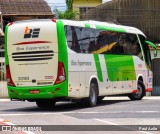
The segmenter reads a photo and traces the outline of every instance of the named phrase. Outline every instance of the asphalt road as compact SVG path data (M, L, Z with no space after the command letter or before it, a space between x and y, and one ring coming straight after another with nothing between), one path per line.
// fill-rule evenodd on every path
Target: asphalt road
M148 131L149 129L156 130L157 126L160 130L160 97L146 97L140 101L131 101L126 97L107 97L95 107L89 108L84 105L68 102L60 102L56 103L55 109L42 109L38 108L34 102L30 102L8 101L0 100L0 125L8 124L21 125L25 125L21 127L28 125L46 125L41 128L42 130L46 130L41 132L37 131L32 133L41 134L41 133L48 134L53 133L60 134L58 133L67 134L89 134L93 133L98 134L128 134L128 133L135 134L160 134L160 131L152 131ZM4 132L3 130L0 134L5 133L3 134L7 134L10 132ZM111 131L105 131L109 129ZM47 131L51 129L53 131ZM146 131L140 131L144 129ZM18 133L17 131L13 133ZM76 127L73 125L77 125ZM53 130L57 129L57 131Z

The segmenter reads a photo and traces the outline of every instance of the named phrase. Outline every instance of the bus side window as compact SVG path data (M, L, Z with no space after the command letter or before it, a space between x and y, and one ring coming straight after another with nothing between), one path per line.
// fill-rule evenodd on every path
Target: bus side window
M71 26L65 26L65 30L67 42L68 47L72 50L74 50L75 45L73 41L72 40L72 31Z
M133 55L137 56L142 59L143 59L141 50L140 45L138 41L138 39L136 35L134 34L127 34L126 33L125 38L122 39L124 43L123 45L125 54L128 55Z
M118 41L118 38L119 34L115 32L107 31L100 31L98 36L97 39L97 46L98 44L97 49L98 53L109 54L118 54L116 55L120 54L120 55L124 53L123 50L123 46L120 45Z
M123 47L121 43L119 43L119 33L113 32L112 32L110 36L111 40L110 38L111 41L110 42L111 47L110 52L112 54L123 55L124 53Z
M72 41L74 42L75 46L74 51L78 53L80 53L81 52L80 47L81 31L81 28L72 26L71 28L72 30Z
M124 33L122 33L121 35L120 33L119 40L119 45L120 43L122 47L123 45L124 54L127 55L131 55L132 53L131 54L132 50L132 49L131 45L128 40L128 35Z
M90 41L88 49L88 53L91 53L96 50L95 41Z
M90 29L88 28L81 28L81 38L79 39L80 43L81 54L82 53L88 53L88 49L90 38Z
M80 29L76 27L72 26L65 26L65 30L67 42L68 47L72 50L78 53L79 51L80 53L79 37L80 39Z
M88 53L88 49L90 38L90 29L88 28L81 27L69 26L65 26L65 28L67 40L68 47L75 52L80 53Z
M90 29L89 43L88 46L88 53L91 53L96 51L97 49L95 40L96 38L96 31L98 30L94 29Z

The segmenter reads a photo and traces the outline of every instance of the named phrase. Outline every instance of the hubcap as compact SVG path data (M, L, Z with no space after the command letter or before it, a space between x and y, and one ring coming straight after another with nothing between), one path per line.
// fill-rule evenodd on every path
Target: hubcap
M141 85L139 83L137 89L138 90L136 94L139 98L142 94L142 90L143 90Z
M91 91L92 91L91 94L91 102L94 103L95 103L96 99L96 95L94 94L96 94L94 88L92 88Z

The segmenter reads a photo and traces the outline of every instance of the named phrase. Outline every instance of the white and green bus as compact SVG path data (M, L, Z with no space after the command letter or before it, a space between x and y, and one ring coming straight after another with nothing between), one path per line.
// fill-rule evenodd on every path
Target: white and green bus
M144 97L146 92L152 92L152 78L150 53L148 45L157 48L154 44L146 40L145 35L139 30L135 28L102 22L92 21L81 21L59 20L50 19L46 20L33 20L11 23L6 27L5 38L5 56L9 98L13 99L35 101L38 107L50 107L54 106L56 102L64 99L71 100L82 100L90 106L95 106L98 100L102 100L105 96L114 95L120 95L125 94L132 100L140 100Z

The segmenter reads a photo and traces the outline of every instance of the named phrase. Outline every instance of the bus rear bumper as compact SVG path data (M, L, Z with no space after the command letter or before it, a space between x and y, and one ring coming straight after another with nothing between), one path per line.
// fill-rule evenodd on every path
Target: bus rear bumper
M64 97L68 96L67 87L66 88L65 84L61 83L62 84L59 84L51 86L45 86L29 87L18 87L8 86L8 90L9 98L14 99L26 100L39 99L51 99L60 97Z

